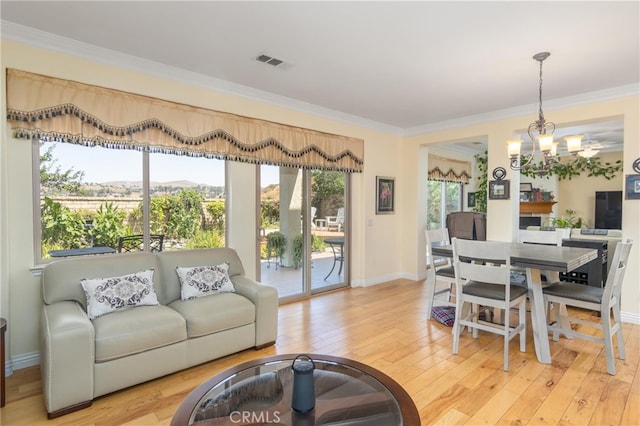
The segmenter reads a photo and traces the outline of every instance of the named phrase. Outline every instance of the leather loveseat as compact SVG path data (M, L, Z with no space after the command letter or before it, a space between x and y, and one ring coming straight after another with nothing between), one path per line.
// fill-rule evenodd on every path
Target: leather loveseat
M50 418L89 406L94 398L183 369L250 348L261 348L272 344L277 340L278 294L274 287L258 283L246 277L240 259L234 250L226 248L98 256L56 261L46 266L42 273L42 294L44 302L41 315L40 342L43 397ZM136 274L146 270L153 270L152 285L147 279L147 287L153 286L159 303L122 309L90 319L87 309L87 294L81 280ZM228 276L235 291L184 300L181 296L181 285L176 269L228 263Z

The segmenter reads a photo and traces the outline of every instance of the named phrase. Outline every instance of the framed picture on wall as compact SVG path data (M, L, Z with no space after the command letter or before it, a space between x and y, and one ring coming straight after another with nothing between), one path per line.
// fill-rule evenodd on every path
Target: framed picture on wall
M489 192L488 190L489 199L509 199L510 195L510 185L509 187L510 181L508 180L494 180L489 182Z
M476 197L475 192L469 192L467 195L467 207L475 207L476 201Z
M640 174L626 175L625 180L625 199L640 199Z
M393 214L395 211L394 205L395 189L395 178L376 176L376 214Z

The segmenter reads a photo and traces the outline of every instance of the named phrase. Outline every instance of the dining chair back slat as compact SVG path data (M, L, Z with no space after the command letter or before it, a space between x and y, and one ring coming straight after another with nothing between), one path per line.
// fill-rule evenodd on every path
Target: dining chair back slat
M453 263L456 280L456 303L453 346L453 353L457 355L459 348L460 336L465 327L472 328L473 335L476 339L480 330L502 335L504 339L503 363L505 371L508 371L509 359L509 341L516 336L520 336L520 351L524 352L526 348L526 301L527 289L510 283L511 258L510 253L510 243L506 242L468 240L453 238ZM481 306L500 309L507 312L513 307L518 307L518 324L511 327L509 317L505 318L504 324L497 324L480 320L479 311Z
M620 360L626 358L621 319L621 290L632 245L632 239L618 243L616 249L604 288L574 283L559 283L543 288L543 292L546 302L553 302L554 316L558 321L549 325L548 330L552 332L554 341L558 341L560 333L570 338L575 337L593 341L604 345L607 363L607 372L612 375L616 374L613 340L613 335L617 337L618 350ZM599 317L593 314L587 319L578 316L577 312L568 313L566 305L595 312ZM597 335L571 325L579 325L601 331Z
M447 246L451 244L447 228L425 230L427 265L427 320L431 319L434 302L436 295L446 294L446 298L438 301L445 306L455 306L451 299L454 292L455 282L455 278L451 258L442 258L434 256L432 251L433 247Z

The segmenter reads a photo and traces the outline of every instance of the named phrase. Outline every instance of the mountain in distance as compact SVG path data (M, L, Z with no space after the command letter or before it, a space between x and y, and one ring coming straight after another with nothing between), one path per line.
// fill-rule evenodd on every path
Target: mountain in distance
M153 187L162 186L167 187L190 188L201 186L214 186L216 185L201 184L186 180L177 180L179 181L159 182L150 182L150 186ZM101 183L98 185L107 186L119 187L132 188L142 188L142 181L110 181Z

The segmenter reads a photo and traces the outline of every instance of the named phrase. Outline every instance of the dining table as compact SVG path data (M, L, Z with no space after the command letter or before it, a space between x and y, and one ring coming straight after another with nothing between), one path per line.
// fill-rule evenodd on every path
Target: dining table
M519 243L511 243L510 250L510 261L512 266L526 269L526 281L531 301L531 319L536 357L540 363L551 364L551 355L547 329L546 310L542 288L542 281L541 276L542 272L551 276L561 272L570 272L597 258L597 250L585 248ZM453 250L452 245L433 247L432 252L434 256L453 258Z

